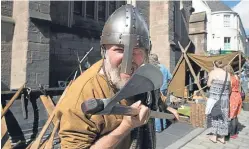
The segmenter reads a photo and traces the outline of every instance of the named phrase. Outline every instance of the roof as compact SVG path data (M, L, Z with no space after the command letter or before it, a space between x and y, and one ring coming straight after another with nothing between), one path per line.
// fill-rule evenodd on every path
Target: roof
M212 12L221 11L232 11L232 9L230 8L225 4L221 1L219 0L215 0L217 1L206 1L206 2L210 8Z

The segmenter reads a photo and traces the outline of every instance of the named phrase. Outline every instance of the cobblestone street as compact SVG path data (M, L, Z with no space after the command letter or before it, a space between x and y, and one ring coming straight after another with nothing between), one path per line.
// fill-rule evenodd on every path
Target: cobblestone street
M242 130L240 131L237 139L231 139L224 144L220 143L221 142L213 143L208 140L207 136L208 130L206 130L202 133L186 144L182 147L180 148L183 149L222 149L248 149L249 145L249 111L242 111L239 116L239 122Z

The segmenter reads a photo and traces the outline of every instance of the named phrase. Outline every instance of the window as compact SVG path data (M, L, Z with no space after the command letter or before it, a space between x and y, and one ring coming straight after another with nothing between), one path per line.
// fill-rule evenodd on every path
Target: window
M223 24L224 22L224 27L230 27L230 15L224 15L224 21Z
M79 16L85 18L92 19L96 21L106 21L107 18L118 8L122 5L126 5L126 1L72 1L72 3L70 7L70 12L72 15L76 15L75 19L79 20Z
M89 18L94 19L94 15L95 5L95 1L86 1L86 17Z
M224 50L230 50L231 46L230 44L231 42L231 37L224 37Z
M99 1L98 4L98 20L105 21L106 17L106 1Z
M80 15L82 15L82 8L83 4L82 6L82 1L75 1L74 4L74 13Z
M114 1L109 1L109 15L111 15L116 9L116 2Z

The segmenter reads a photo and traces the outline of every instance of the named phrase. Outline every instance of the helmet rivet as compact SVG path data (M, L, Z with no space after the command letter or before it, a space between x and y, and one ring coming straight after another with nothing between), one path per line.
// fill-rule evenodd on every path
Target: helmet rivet
M127 15L126 19L130 18L128 17Z
M135 28L135 25L133 25L133 28Z
M127 27L128 27L127 23L126 26Z

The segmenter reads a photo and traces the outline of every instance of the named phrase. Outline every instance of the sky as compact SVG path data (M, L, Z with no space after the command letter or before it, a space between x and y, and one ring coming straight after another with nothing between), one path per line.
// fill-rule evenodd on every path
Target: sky
M222 0L225 4L231 8L238 4L241 0Z
M248 37L249 35L249 23L248 19L249 13L249 0L222 0L225 4L229 6L231 9L239 14L244 28L247 35Z

